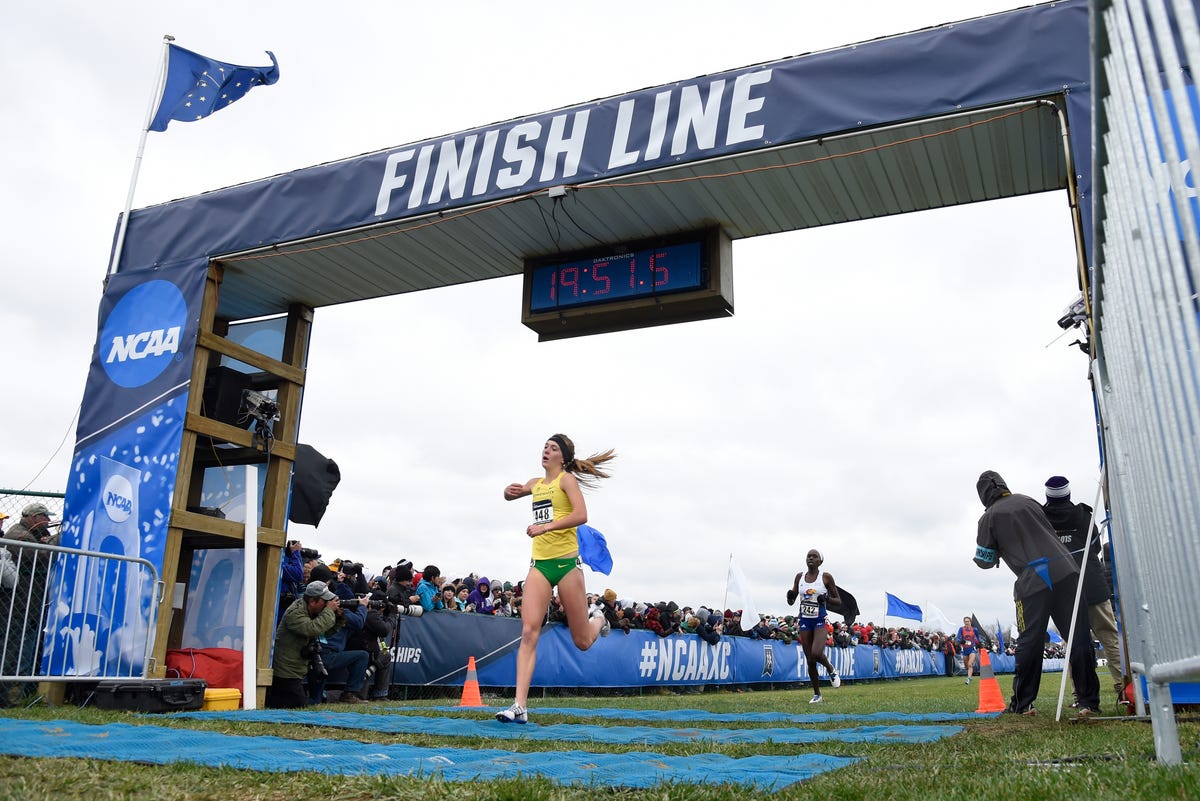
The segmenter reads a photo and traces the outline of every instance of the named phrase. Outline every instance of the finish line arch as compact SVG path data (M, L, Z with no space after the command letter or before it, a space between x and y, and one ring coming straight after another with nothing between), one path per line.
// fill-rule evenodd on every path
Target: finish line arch
M133 212L125 245L101 303L99 338L86 388L64 518L64 544L89 545L101 531L135 541L172 587L194 548L240 544L242 525L200 514L203 472L218 456L200 445L211 438L237 446L222 462L267 463L260 538L259 602L274 601L313 310L323 306L521 273L524 259L595 245L591 236L612 244L714 226L731 239L1049 190L1070 189L1082 267L1090 247L1090 95L1087 3L1068 2L1038 6L672 84L320 166ZM204 386L222 356L253 366L259 389L276 389L280 414L269 453L245 430L206 413ZM272 315L286 322L277 353L237 344L229 326ZM554 242L541 218L557 202L569 209L579 226ZM176 639L169 592L159 609L158 656ZM262 616L257 664L268 669L272 620Z

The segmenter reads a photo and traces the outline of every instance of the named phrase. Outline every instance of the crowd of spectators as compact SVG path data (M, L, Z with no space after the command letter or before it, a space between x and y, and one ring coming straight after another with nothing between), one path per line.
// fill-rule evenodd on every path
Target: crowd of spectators
M398 618L442 611L510 617L520 617L524 581L503 581L472 573L449 578L434 564L416 570L412 561L404 558L372 575L360 564L343 557L324 563L318 553L290 542L284 558L280 613L301 594L316 574L343 598L360 598L375 622L370 636L350 636L349 643L369 650L367 665L377 666L376 677L386 675L387 638L397 630ZM681 606L674 601L636 601L624 598L611 588L588 596L588 602L602 611L614 631L648 630L663 638L677 634L694 634L713 645L723 636L779 641L788 645L798 640L797 619L791 615L760 614L756 621L743 621L742 610L702 606ZM873 622L826 621L828 640L833 647L871 645L883 648L940 652L950 658L960 652L952 634L918 628L876 626ZM566 616L554 595L546 614L549 622L566 623ZM1047 642L1046 657L1061 656L1061 644ZM387 690L378 684L371 688L369 674L363 692L374 695ZM999 653L999 644L994 638L983 646ZM1014 653L1011 641L1003 652ZM314 695L310 701L317 702L325 698Z
M364 579L362 565L342 558L328 562L334 572L349 565L368 593L397 607L401 614L421 614L440 610L510 617L520 617L523 581L503 581L472 573L449 579L433 564L416 571L411 560L403 559L385 567L371 579ZM760 614L757 621L743 621L742 610L703 606L681 606L675 601L636 601L621 597L611 588L588 596L589 604L600 607L614 631L649 630L660 636L693 633L712 643L722 636L741 636L753 639L776 640L789 644L798 640L796 616L790 615ZM952 634L907 627L878 627L872 622L860 623L828 620L826 625L829 642L836 648L862 644L885 648L957 653ZM306 582L313 566L320 564L319 554L308 552L309 558L296 562ZM566 617L555 596L547 612L549 622L566 622ZM994 639L989 646L999 652Z

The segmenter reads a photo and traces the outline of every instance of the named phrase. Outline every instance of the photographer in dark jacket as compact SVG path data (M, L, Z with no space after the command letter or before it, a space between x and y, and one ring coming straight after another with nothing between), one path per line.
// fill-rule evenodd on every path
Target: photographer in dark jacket
M373 593L370 597L370 603L366 610L366 618L363 628L349 636L347 642L347 651L363 650L368 654L368 665L364 679L363 693L371 698L387 698L390 681L391 654L386 644L399 619L399 611L397 607L386 600L384 593Z
M339 583L347 585L354 597L366 596L370 594L370 588L363 573L363 564L343 560L340 568Z
M347 649L349 635L364 629L369 596L357 598L349 587L339 581L334 581L330 569L324 565L319 565L311 570L311 577L319 581L328 579L329 589L337 595L340 601L335 617L335 627L317 638L321 646L321 656L328 675L322 675L318 669L308 673L308 694L310 703L322 703L325 699L325 686L327 682L336 682L344 674L345 688L340 698L343 703L366 703L362 696L365 675L369 660L367 651Z

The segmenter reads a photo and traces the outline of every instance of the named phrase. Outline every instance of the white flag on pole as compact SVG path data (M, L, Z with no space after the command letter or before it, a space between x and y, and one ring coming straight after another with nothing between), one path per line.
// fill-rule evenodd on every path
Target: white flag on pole
M742 627L748 630L759 622L759 615L749 592L749 586L740 568L731 554L729 564L727 580L727 591L737 597L740 601L742 612Z
M925 606L925 616L923 620L923 624L927 631L939 631L945 634L951 634L956 633L957 629L939 608L927 602Z

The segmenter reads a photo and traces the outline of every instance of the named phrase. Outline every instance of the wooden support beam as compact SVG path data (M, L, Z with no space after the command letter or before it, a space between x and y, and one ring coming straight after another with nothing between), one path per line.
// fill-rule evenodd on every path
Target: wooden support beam
M293 384L303 386L305 381L305 369L273 359L261 353L207 331L201 330L198 337L199 346L251 365Z
M281 384L276 397L280 418L274 425L275 441L263 486L262 526L280 530L285 529L295 449L284 459L279 442L295 443L298 433L303 386L301 382ZM264 669L269 669L273 640L274 618L266 610L275 608L282 553L283 540L273 546L259 549L259 593L261 613L259 619L257 664L261 674ZM314 310L294 303L289 309L282 352L283 361L302 372L306 366ZM259 695L265 695L265 684L258 689ZM260 528L260 542L267 542Z
M174 611L172 607L173 590L182 572L185 583L189 577L186 567L180 565L183 530L169 525L164 550L161 578L166 590L158 606L158 610L151 671L156 678L165 676L166 667L165 662L166 651L179 643L171 639ZM196 433L184 429L181 440L175 485L173 490L172 509L186 509L190 499L198 492L200 477L193 475ZM223 268L210 262L203 292L198 323L198 331L211 331L215 322L219 295L219 286L223 278ZM204 381L209 362L209 351L198 347L194 351L189 395L186 412L198 415L201 411Z
M173 616L170 632L170 640L174 643L182 643L184 624L184 616L183 611L187 608L190 586L190 575L180 576L182 580L175 583L182 585L181 606L179 610L175 610L173 602L175 585L169 585L164 588L165 593L171 601L173 611L178 611ZM178 561L180 565L191 565L197 546L186 532L180 532Z
M225 442L245 447L258 447L259 443L253 432L190 412L185 416L185 430L208 437L221 442ZM271 456L286 460L289 464L295 460L295 452L294 433L291 438L279 437L277 433L271 449Z
M171 513L170 527L182 529L187 535L198 534L229 540L227 543L222 543L219 547L238 547L245 539L245 523L175 508ZM286 534L283 530L267 527L259 527L259 542L278 548L285 543Z

